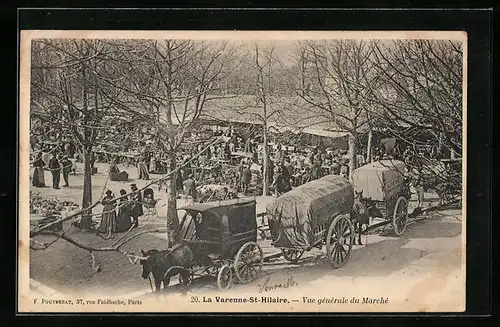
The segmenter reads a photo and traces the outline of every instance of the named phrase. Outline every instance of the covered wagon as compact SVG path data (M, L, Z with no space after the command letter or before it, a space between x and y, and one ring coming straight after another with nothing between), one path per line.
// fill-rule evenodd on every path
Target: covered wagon
M351 175L352 182L356 195L360 197L361 202L365 205L367 211L371 217L376 217L383 218L392 222L395 234L399 236L403 233L407 225L408 207L408 203L410 199L410 192L406 177L406 167L403 162L395 160L381 160L363 166L353 171Z
M316 247L320 249L325 245L330 262L336 268L343 266L347 261L351 253L354 235L354 229L350 217L350 212L353 206L354 196L353 188L347 179L336 175L330 175L302 185L275 199L266 209L269 221L269 226L274 246L281 249L285 258L292 262L298 261L304 252Z

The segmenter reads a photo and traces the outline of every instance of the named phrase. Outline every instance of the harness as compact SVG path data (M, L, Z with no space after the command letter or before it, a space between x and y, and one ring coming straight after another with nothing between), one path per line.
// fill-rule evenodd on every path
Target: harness
M170 254L174 252L176 250L184 246L183 244L178 243L174 245L171 248L167 249L163 255L163 257L165 257ZM186 268L179 266L172 266L164 273L163 278L165 278L172 270L177 269L183 269L185 270ZM151 263L151 269L148 275L148 279L150 284L151 290L153 293L154 291L151 278L151 277L153 273L153 266Z
M350 218L357 222L364 224L369 224L369 220L370 216L368 212L368 208L367 205L357 201L356 204L355 202L351 211L353 217Z

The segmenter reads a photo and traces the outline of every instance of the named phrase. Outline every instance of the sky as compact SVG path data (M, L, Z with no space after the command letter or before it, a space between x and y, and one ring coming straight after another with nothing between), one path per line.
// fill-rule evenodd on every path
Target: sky
M245 40L231 40L227 42L234 45L239 48L239 51L243 53L250 51L253 51L253 47L255 43L264 48L269 46L274 45L275 49L275 54L281 61L283 65L288 66L293 65L293 59L294 55L295 45L298 40L261 40L257 41ZM379 40L380 43L386 45L386 46L391 44L391 40Z
M293 54L294 46L295 41L284 40L274 41L250 41L246 40L244 41L229 41L228 40L229 44L233 44L238 47L240 52L244 53L248 51L253 51L253 47L255 43L264 48L274 45L275 49L275 55L281 60L284 65L289 65L293 63L291 59Z

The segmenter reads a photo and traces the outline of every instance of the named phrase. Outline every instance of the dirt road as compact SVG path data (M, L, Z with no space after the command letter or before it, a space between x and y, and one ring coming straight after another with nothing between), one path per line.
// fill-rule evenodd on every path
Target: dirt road
M460 209L450 209L441 211L429 212L426 219L411 223L402 237L392 237L378 230L364 238L365 245L355 247L347 264L339 269L332 269L324 256L324 251L316 250L306 253L297 264L288 263L281 258L265 264L260 279L246 285L235 285L225 294L275 296L286 290L288 295L301 299L304 294L311 294L349 298L371 296L375 298L389 293L394 301L415 301L420 304L430 300L442 299L444 307L464 298L462 262L464 258L462 248L462 218ZM119 296L144 298L150 290L149 281L141 278L141 267L130 263L122 254L104 252L96 254L97 263L101 268L101 273L92 270L90 253L60 240L46 250L30 252L30 277L37 282L63 294L83 296ZM165 243L164 234L145 234L128 243L123 249L137 252L141 249L163 248ZM84 243L100 246L111 245L119 234L112 240L103 240L91 234L81 233L76 229L69 234ZM45 195L57 194L68 199L77 200L80 195L79 182L80 177L74 176L72 188L63 193L49 188L40 190ZM201 280L192 284L188 294L206 294L216 292L216 283L212 280ZM151 222L142 221L140 230L163 227L165 223L164 217ZM95 193L100 194L105 176L95 176ZM277 251L266 242L259 240L267 254ZM125 188L128 184L107 185L114 189ZM287 290L272 285L288 285Z

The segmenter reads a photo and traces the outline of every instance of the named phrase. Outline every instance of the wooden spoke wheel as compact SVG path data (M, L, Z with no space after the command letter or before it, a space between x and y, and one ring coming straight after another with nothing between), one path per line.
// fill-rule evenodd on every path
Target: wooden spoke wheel
M259 277L263 264L263 252L261 248L257 243L253 242L247 242L240 248L236 255L234 265L235 272L238 279L241 283L247 283L252 281Z
M226 290L231 286L232 282L232 270L229 266L225 264L218 270L217 279L217 283L219 290L223 290L222 291Z
M402 235L405 230L407 225L408 215L408 203L407 199L401 196L397 200L394 209L392 220L393 229L395 234L398 236Z
M284 258L290 262L296 263L302 256L304 252L304 250L296 249L282 249L282 253L284 257Z
M355 235L354 232L354 227L348 215L340 215L335 218L331 224L328 231L326 242L327 255L330 262L334 268L339 268L346 264L351 254L353 244Z

